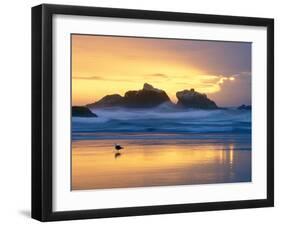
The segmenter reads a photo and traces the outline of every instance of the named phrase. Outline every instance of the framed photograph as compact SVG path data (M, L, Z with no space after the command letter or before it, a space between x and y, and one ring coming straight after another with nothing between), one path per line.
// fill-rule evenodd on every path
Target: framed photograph
M263 207L274 206L274 19L137 10L42 4L32 8L32 217L41 221L112 217Z

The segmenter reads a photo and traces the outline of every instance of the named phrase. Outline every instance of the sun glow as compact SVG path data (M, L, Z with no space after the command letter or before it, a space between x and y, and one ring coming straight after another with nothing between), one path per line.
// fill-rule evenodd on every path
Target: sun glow
M212 73L208 73L211 67L204 63L198 64L198 62L204 62L208 63L207 55L201 54L202 49L193 47L197 41L161 39L137 38L106 36L76 35L72 35L72 101L73 105L82 105L94 102L109 94L118 94L122 95L129 90L140 90L145 82L165 91L174 103L177 101L176 92L181 90L194 88L196 91L207 94L213 94L221 92L224 83L237 80L234 76ZM211 46L213 42L206 42ZM186 49L178 48L182 46ZM197 55L198 60L194 59ZM230 98L226 96L221 98Z

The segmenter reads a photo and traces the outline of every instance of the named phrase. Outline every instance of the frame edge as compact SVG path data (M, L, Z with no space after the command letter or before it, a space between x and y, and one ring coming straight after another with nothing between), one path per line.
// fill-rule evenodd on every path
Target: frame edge
M269 206L274 207L274 19L269 19L267 23L267 80L267 199L269 203Z
M32 8L32 203L31 214L32 218L41 221L49 221L66 220L129 216L174 213L205 211L265 207L274 207L274 117L274 19L264 18L241 17L227 16L226 24L245 24L255 26L267 26L267 32L267 98L268 102L267 111L267 123L268 121L267 135L268 139L267 150L268 157L267 162L267 199L259 200L249 200L246 204L245 201L206 203L191 204L152 206L148 206L151 208L148 212L148 207L139 207L72 211L52 212L52 190L48 189L52 186L52 151L52 108L52 48L52 14L68 14L72 15L87 14L98 14L102 17L114 12L112 17L125 17L121 15L128 14L126 18L147 19L159 19L165 15L167 20L182 21L192 20L200 23L199 16L203 16L203 22L208 16L213 19L208 23L217 23L226 16L220 15L194 14L170 12L138 10L105 8L43 4ZM183 18L185 14L189 18ZM173 19L170 18L176 15Z
M40 221L49 221L52 214L52 49L50 48L52 45L52 15L45 4L32 7L32 59L32 181L32 188L31 217Z
M31 217L38 220L42 220L42 211L43 207L42 196L42 186L41 182L42 178L42 148L41 132L42 128L41 121L42 119L41 114L42 114L41 110L42 100L41 102L42 88L41 89L42 80L41 75L42 67L42 6L40 5L32 8L31 10L32 14L31 18L32 31L31 48L32 55L31 59L32 65L31 73L32 79L31 84L32 88L32 92L31 96L32 100L32 110L31 108L32 116L32 151L31 160L32 164L31 187Z

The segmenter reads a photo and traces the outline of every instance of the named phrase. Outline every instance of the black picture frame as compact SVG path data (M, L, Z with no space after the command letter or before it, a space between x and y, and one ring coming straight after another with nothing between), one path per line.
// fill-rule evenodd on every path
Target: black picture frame
M43 4L32 8L32 218L42 221L71 220L76 219L118 217L128 216L158 214L203 211L237 209L248 208L267 207L274 206L274 20L266 18L240 17L234 16L210 15L170 12L138 10L126 9L58 5L57 5ZM240 201L210 202L206 203L184 204L174 204L168 205L102 209L86 210L79 210L56 212L52 210L52 202L53 197L52 192L52 112L53 108L52 103L52 19L54 14L75 15L119 18L126 18L169 21L175 21L235 25L260 26L267 28L267 151L267 198L263 199Z

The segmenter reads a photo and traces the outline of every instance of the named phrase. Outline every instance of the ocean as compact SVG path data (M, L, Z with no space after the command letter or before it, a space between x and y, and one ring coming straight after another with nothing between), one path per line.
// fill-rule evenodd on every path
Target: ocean
M166 106L150 109L125 109L119 108L91 109L99 117L93 118L72 117L72 190L122 188L157 186L188 185L220 183L251 182L251 111L243 110L238 110L234 108L213 110L180 109ZM117 153L114 148L116 143L125 148Z

